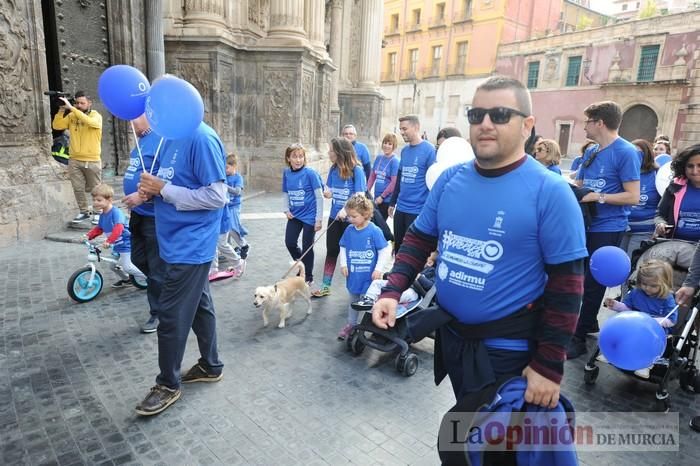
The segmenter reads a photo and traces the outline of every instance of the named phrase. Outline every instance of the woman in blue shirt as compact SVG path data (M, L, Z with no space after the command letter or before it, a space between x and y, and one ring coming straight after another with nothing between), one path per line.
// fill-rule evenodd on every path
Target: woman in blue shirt
M559 167L561 156L560 147L556 141L549 139L542 139L535 145L535 158L549 170L561 176L561 171Z

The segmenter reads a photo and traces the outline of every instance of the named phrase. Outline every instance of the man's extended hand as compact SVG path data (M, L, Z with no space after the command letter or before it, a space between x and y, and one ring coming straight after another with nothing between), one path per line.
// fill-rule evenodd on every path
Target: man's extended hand
M142 173L140 178L139 189L139 193L142 197L145 196L149 197L152 196L159 195L166 183L161 179L151 174L147 173Z
M541 375L529 366L523 370L522 374L527 380L527 388L525 394L525 401L529 403L538 405L547 408L555 408L559 402L560 390L560 385L552 381Z
M375 325L380 328L383 329L393 328L396 320L396 309L398 304L397 300L390 298L383 298L376 301L372 309L372 320Z
M141 197L138 192L134 192L122 198L122 202L128 209L132 210L145 202L145 199Z

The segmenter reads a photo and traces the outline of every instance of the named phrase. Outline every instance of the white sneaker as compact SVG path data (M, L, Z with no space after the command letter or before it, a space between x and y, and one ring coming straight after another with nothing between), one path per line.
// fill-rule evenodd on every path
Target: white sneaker
M608 363L608 361L605 356L604 356L602 352L596 357L597 362L598 361L604 363Z
M100 224L99 223L99 215L93 215L91 220L91 224L96 225Z
M650 377L650 368L644 368L642 369L641 369L634 371L634 374L641 378L645 379L649 379Z
M79 223L91 217L86 213L78 213L80 214L76 215L72 221L72 223Z

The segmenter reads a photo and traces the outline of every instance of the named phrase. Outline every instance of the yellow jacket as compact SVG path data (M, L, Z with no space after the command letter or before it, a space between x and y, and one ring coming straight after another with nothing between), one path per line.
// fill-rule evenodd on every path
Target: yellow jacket
M72 108L71 112L64 116L64 111L60 109L54 117L52 124L53 129L58 130L63 130L68 129L70 132L70 141L69 150L71 159L86 162L97 162L101 161L102 117L97 111L93 110L86 114L76 108Z

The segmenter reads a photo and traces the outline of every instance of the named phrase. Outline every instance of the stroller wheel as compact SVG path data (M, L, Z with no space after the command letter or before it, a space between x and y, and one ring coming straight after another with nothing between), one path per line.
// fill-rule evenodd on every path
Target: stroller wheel
M671 405L670 396L668 392L661 392L663 393L656 392L656 407L657 411L662 412L669 412Z
M412 353L408 353L406 356L398 355L395 362L395 366L397 371L407 377L409 377L415 374L417 370L418 364L418 358L416 354Z
M682 371L679 377L679 383L681 387L684 391L691 392L695 391L697 394L697 388L700 388L697 382L698 378L697 370L694 368L690 368Z
M590 368L586 365L584 368L584 380L585 384L589 385L593 385L596 381L599 374L600 367L596 366Z
M360 333L358 330L354 330L351 334L348 340L348 344L349 348L353 354L353 355L357 356L361 355L364 350L366 346L360 339Z

